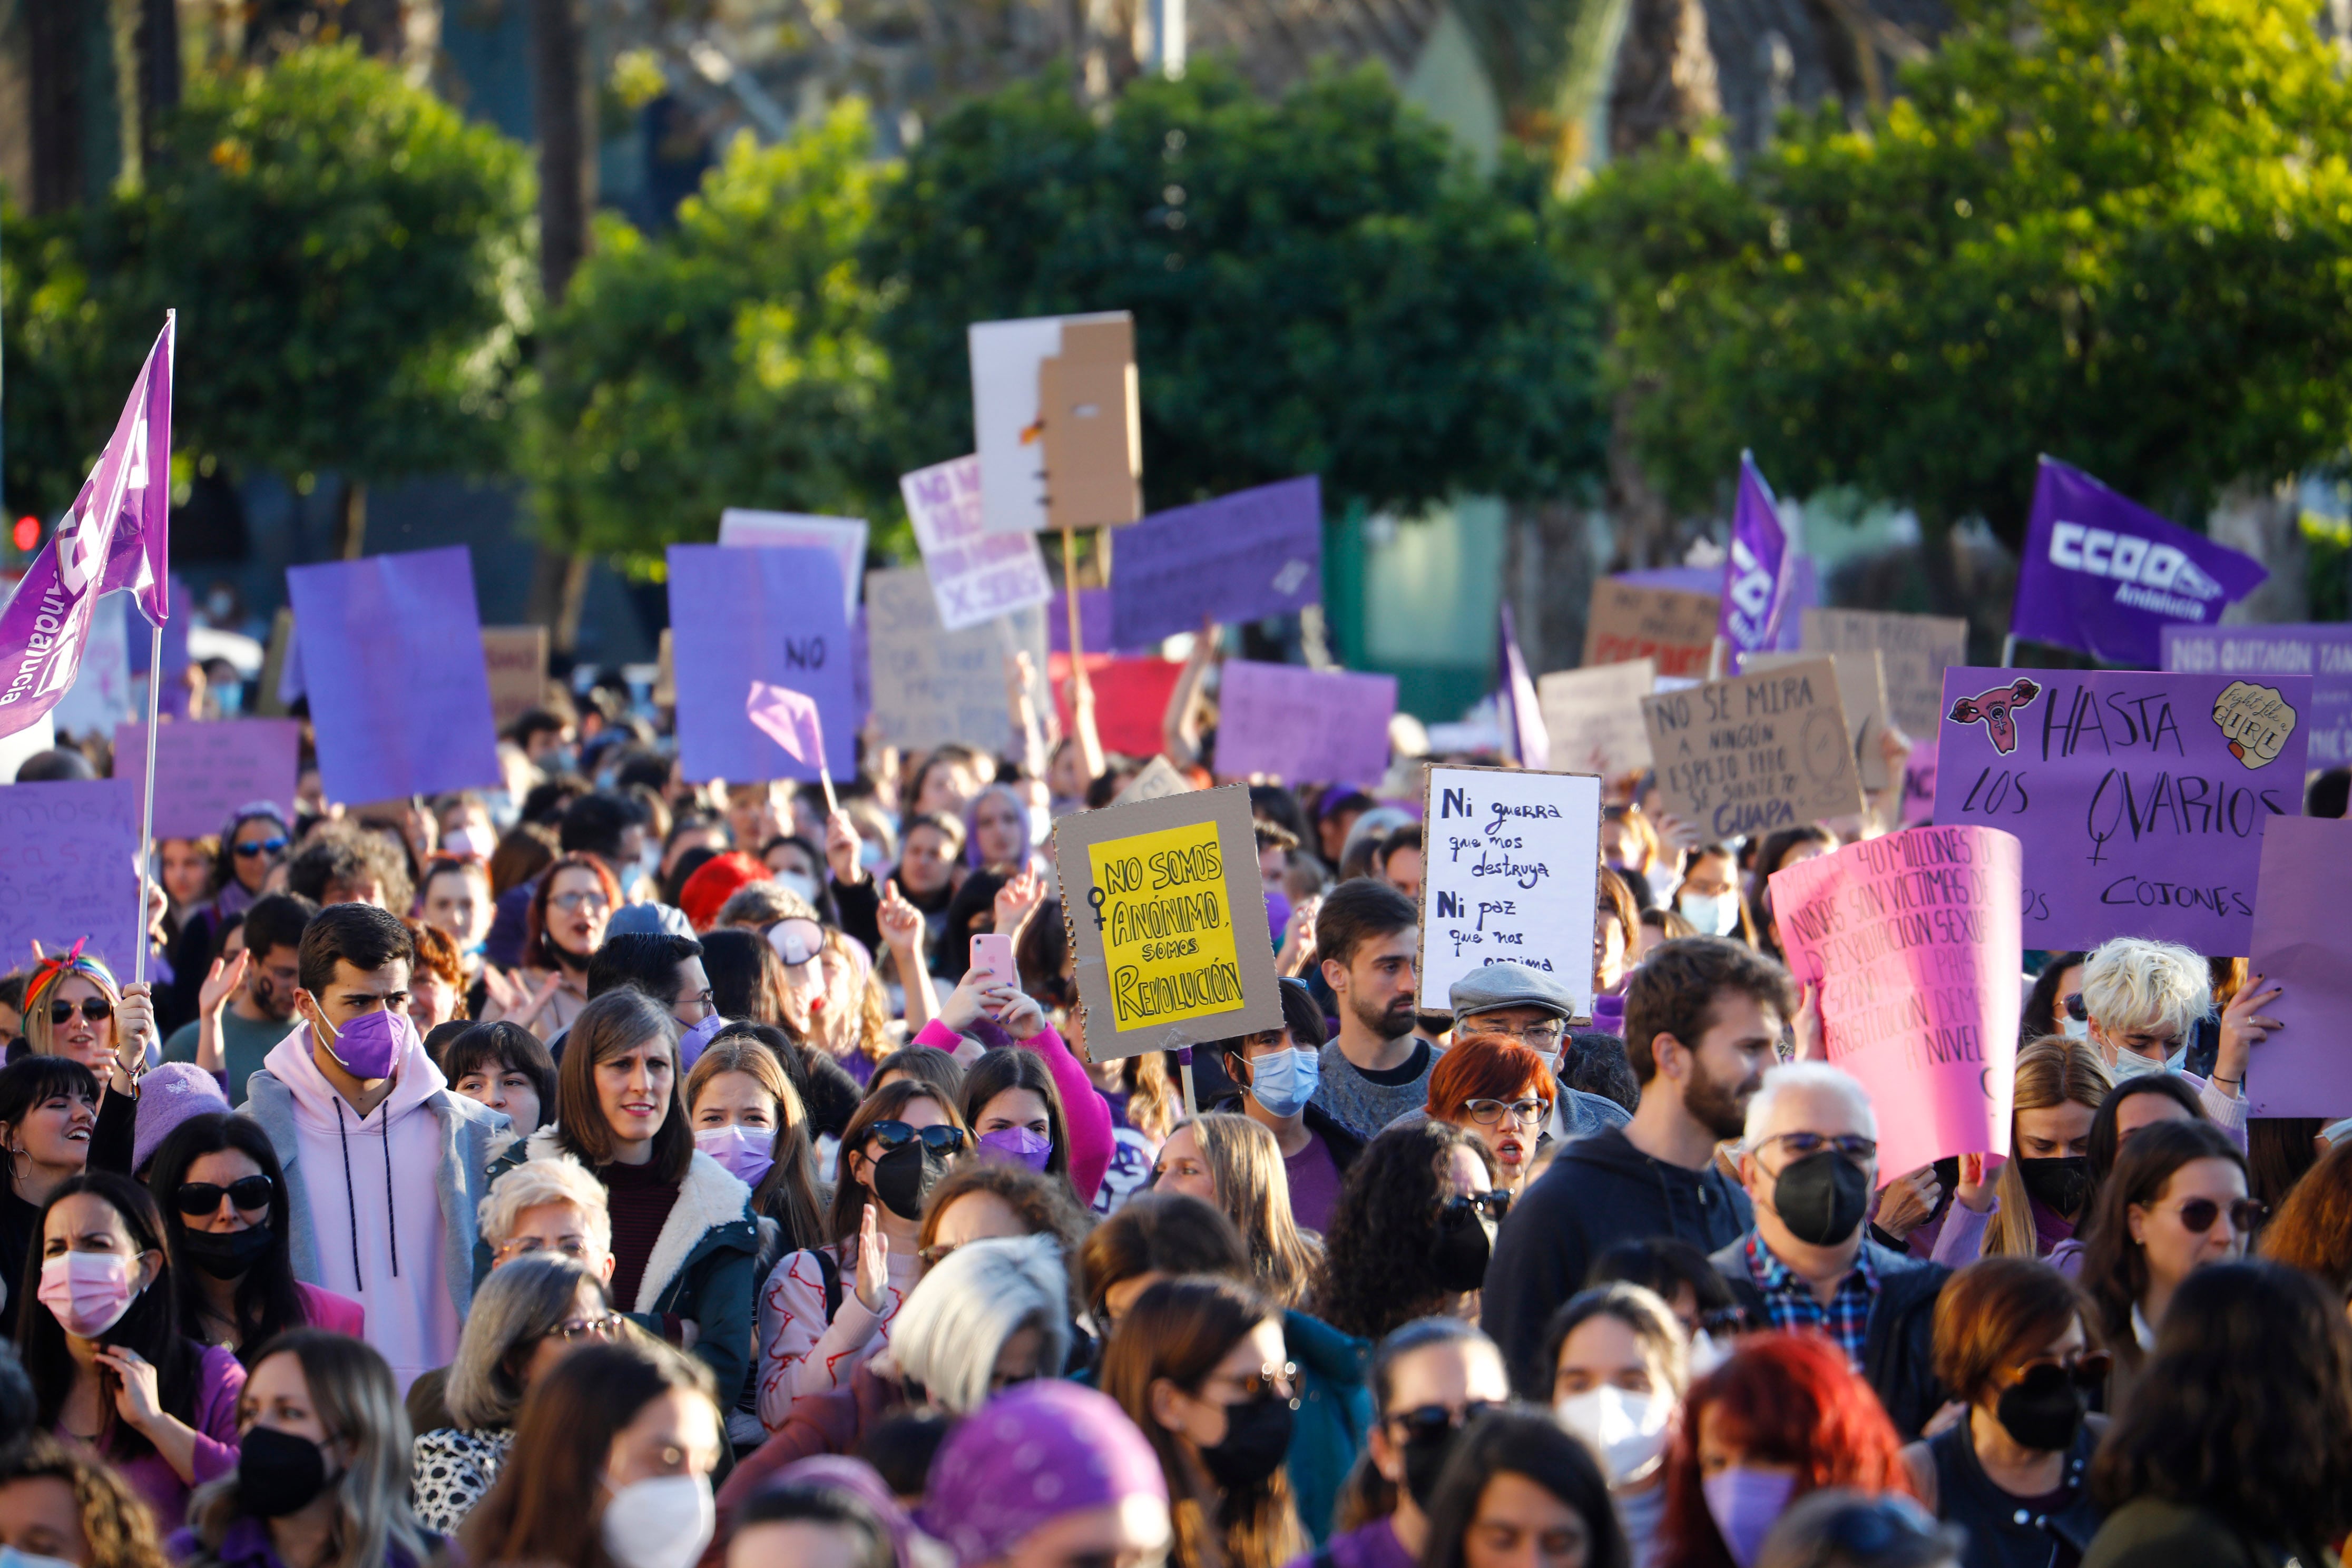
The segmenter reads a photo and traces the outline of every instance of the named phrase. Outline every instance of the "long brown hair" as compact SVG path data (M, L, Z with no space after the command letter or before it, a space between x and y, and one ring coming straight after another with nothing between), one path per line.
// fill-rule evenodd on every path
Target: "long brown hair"
M1176 1536L1171 1561L1186 1568L1276 1568L1308 1549L1294 1507L1286 1471L1278 1468L1261 1488L1219 1495L1190 1446L1160 1424L1152 1413L1152 1387L1162 1379L1193 1396L1224 1357L1260 1323L1280 1321L1281 1308L1245 1283L1212 1276L1190 1276L1157 1282L1142 1292L1121 1319L1104 1356L1100 1385L1140 1428L1159 1457L1170 1493Z
M839 1147L837 1178L832 1202L828 1237L838 1247L851 1242L858 1236L864 1206L871 1195L857 1179L851 1164L852 1154L863 1155L866 1134L877 1121L901 1119L908 1104L925 1099L939 1106L947 1122L966 1132L967 1147L970 1132L954 1100L928 1081L909 1078L898 1080L868 1092L844 1130Z
M161 1547L152 1510L122 1479L117 1471L79 1447L69 1447L46 1431L29 1432L0 1457L0 1489L18 1480L47 1479L62 1481L71 1489L91 1568L165 1568L168 1561Z
M1259 1284L1283 1306L1298 1306L1314 1286L1323 1256L1321 1247L1299 1230L1293 1216L1286 1172L1277 1142L1267 1129L1244 1115L1221 1112L1205 1114L1178 1126L1190 1125L1212 1173L1223 1209L1244 1237Z
M2089 1040L2050 1035L2030 1042L2016 1058L2011 1156L1994 1180L1999 1208L1986 1231L1981 1256L2039 1257L2042 1249L2021 1171L2014 1112L2047 1109L2071 1102L2087 1107L2095 1114L2114 1087L2101 1053ZM2066 1217L2078 1223L2088 1219L2087 1212Z
M600 1061L658 1036L674 1068L669 1106L652 1141L651 1171L661 1181L674 1184L684 1179L696 1150L684 1100L682 1075L677 1072L678 1027L670 1013L633 986L623 986L591 1000L573 1021L558 1076L558 1142L562 1149L592 1170L612 1162L614 1140L597 1089L595 1069Z
M748 1075L776 1102L778 1125L772 1149L772 1166L752 1193L754 1208L777 1219L786 1231L788 1250L819 1242L824 1236L824 1212L831 1196L818 1177L808 1110L772 1049L755 1037L736 1036L715 1038L705 1049L686 1081L683 1096L691 1123L693 1105L702 1089L715 1078L731 1072Z
M2099 1335L2119 1360L2136 1371L2144 1359L2131 1319L2148 1286L2149 1277L2144 1247L2131 1237L2127 1215L2132 1207L2156 1204L2180 1168L2200 1159L2223 1159L2245 1172L2245 1158L2223 1132L2210 1122L2165 1121L2140 1127L2122 1148L2112 1173L2102 1185L2084 1232L2084 1254L2078 1280L2096 1307Z
M2338 1142L2297 1184L2262 1237L2261 1251L2266 1258L2301 1268L2322 1280L2341 1297L2352 1295L2352 1142Z

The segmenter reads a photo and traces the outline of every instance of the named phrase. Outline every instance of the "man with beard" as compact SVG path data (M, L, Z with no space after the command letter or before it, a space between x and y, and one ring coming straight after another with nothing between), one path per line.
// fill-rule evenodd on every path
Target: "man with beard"
M1437 1049L1414 1033L1419 931L1413 902L1383 882L1360 878L1342 883L1325 897L1315 926L1316 952L1338 1007L1339 1032L1319 1052L1318 1079L1311 1102L1357 1138L1369 1141L1400 1116L1423 1106Z
M245 914L236 934L242 938L242 950L215 963L201 992L202 1016L175 1031L164 1044L163 1060L194 1063L225 1078L231 1106L244 1105L248 1077L260 1069L268 1052L288 1035L296 1010L295 993L299 984L299 950L305 928L320 909L311 900L296 894L271 894L256 900Z
M1747 1105L1776 1057L1785 1025L1801 1023L1796 987L1781 964L1725 937L1698 936L1664 942L1633 973L1626 995L1626 1052L1642 1089L1630 1124L1566 1143L1548 1169L1512 1206L1500 1229L1484 1286L1482 1325L1503 1349L1520 1397L1549 1401L1541 1363L1546 1325L1558 1307L1585 1286L1591 1260L1616 1244L1665 1236L1683 1239L1709 1253L1740 1239L1753 1223L1748 1197L1715 1163L1717 1144L1742 1135Z

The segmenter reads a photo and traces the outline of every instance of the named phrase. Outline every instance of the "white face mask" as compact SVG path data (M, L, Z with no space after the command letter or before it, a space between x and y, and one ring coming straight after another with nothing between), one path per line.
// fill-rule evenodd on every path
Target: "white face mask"
M1688 1361L1690 1380L1694 1383L1711 1373L1729 1359L1731 1350L1717 1343L1705 1329L1699 1329L1692 1333L1689 1345Z
M2088 1038L2088 1025L2086 1021L2078 1020L2069 1016L2062 1015L2058 1021L2061 1033L2069 1038Z
M1679 911L1701 934L1727 935L1737 929L1739 910L1739 897L1736 890L1727 890L1715 896L1685 892L1676 900Z
M676 1474L635 1482L614 1491L606 1503L600 1531L604 1548L620 1568L692 1568L715 1532L715 1500L707 1477Z
M1559 1419L1571 1432L1584 1438L1599 1455L1609 1484L1617 1488L1645 1479L1661 1464L1678 1402L1664 1390L1638 1394L1609 1384L1558 1401L1555 1407Z
M799 871L787 870L775 873L773 879L781 886L797 894L813 906L816 903L820 891L818 885L811 879Z

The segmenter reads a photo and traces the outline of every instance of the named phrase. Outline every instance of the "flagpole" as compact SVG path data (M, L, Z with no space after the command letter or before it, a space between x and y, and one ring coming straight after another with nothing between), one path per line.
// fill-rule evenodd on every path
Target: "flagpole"
M820 780L827 805L828 817L840 810L830 773L823 753L820 749L818 762Z
M2015 647L2018 640L2016 636L2013 632L2005 637L2001 657L2000 666L2005 668L2013 667Z
M152 623L145 756L139 862L141 881L134 954L134 983L145 982L149 944L149 908L152 893L152 821L161 684L163 669L163 626Z

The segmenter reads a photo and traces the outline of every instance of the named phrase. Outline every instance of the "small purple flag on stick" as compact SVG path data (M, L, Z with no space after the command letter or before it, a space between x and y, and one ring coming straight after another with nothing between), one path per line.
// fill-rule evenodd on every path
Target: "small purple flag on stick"
M1717 635L1734 656L1773 648L1778 639L1780 623L1790 596L1791 555L1774 497L1749 454L1743 451L1736 507L1723 582Z
M747 717L797 762L818 768L830 812L837 807L826 763L818 705L812 697L787 688L755 679L751 682L746 710Z
M2162 632L2167 625L2215 626L2228 605L2244 597L2266 580L2269 572L2253 558L2184 529L2109 489L2083 471L2044 456L2041 462L2012 614L2011 637L2079 650L2109 664L2152 669L2160 664Z
M1499 605L1499 674L1498 713L1504 745L1511 759L1529 771L1546 771L1549 761L1549 739L1542 716L1536 687L1516 637L1515 619L1508 601Z

